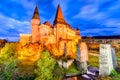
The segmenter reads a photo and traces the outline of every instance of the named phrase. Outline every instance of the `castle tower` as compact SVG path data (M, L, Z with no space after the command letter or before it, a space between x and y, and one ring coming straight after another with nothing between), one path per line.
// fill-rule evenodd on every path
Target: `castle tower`
M38 10L38 6L36 6L34 12L33 16L31 20L32 30L32 43L37 42L38 42L40 38L39 31L40 19Z
M64 19L60 5L58 4L57 10L54 22L54 24L59 23L66 23Z
M64 38L65 40L66 36L65 31L64 31L66 28L67 23L66 22L63 16L62 11L60 7L60 5L58 5L56 15L54 21L54 33L56 36L57 47L58 45L59 47L58 42L59 44L59 39L63 39Z

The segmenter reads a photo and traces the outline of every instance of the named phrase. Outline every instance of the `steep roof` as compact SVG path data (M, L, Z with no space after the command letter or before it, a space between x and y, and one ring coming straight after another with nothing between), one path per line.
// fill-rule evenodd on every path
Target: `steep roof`
M54 22L57 22L62 21L60 22L65 22L65 20L63 16L61 8L59 4L58 5L57 10Z
M50 22L47 21L42 24L44 24L50 26L52 29L52 24L51 26Z
M32 19L39 19L40 21L40 18L38 10L38 6L36 5L34 12Z

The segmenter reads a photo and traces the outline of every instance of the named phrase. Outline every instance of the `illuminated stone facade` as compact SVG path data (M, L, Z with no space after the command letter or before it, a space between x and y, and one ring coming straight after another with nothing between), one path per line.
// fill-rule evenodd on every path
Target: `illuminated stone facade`
M59 4L58 6L54 22L53 26L48 22L46 22L42 24L40 24L40 19L37 6L36 7L31 21L32 27L32 40L33 44L34 42L45 41L41 39L44 39L52 35L56 36L55 37L56 42L55 40L55 42L57 46L59 45L59 41L64 40L64 42L65 42L71 39L71 40L77 37L77 38L81 39L80 34L79 36L80 31L78 30L79 29L75 30L65 21L63 16L62 13L60 6Z
M24 46L26 43L30 43L31 41L31 36L32 38L31 34L20 34L20 41Z
M32 32L31 36L28 37L31 38L31 43L40 42L42 44L46 45L51 44L55 44L56 46L60 51L62 54L64 51L64 45L66 42L67 48L67 50L69 54L73 54L69 52L71 52L71 48L73 51L74 52L76 52L72 49L74 46L75 48L78 41L79 40L81 39L80 32L80 30L78 29L74 30L65 20L63 16L62 11L60 7L60 5L58 5L56 15L54 20L53 27L50 23L46 21L45 23L41 24L39 13L37 5L36 7L34 11L34 12L33 16L31 20ZM23 41L24 43L23 36L21 36L19 37L23 39L20 39L20 43L21 42ZM72 44L74 41L74 45Z

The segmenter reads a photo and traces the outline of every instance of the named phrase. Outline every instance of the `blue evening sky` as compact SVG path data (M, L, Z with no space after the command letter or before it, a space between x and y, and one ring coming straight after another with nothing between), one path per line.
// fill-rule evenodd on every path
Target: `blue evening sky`
M60 3L61 8L65 19L75 30L78 26L80 30L80 34L83 36L88 36L107 35L119 35L120 33L120 0L37 0L39 9L39 16L40 14L41 23L43 23L46 21L48 21L53 25L54 18L55 16L58 3ZM30 22L36 5L36 0L0 0L0 38L2 39L6 39L10 41L18 41L19 39L19 34L22 33L31 33L31 26Z

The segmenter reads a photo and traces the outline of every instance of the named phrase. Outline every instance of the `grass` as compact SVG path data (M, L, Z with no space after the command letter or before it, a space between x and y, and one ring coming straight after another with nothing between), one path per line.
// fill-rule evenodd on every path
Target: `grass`
M118 50L116 54L117 64L118 62L118 67L120 67L120 50Z
M120 73L119 73L114 70L112 70L111 74L108 76L101 76L100 80L120 80Z
M89 54L88 57L89 58L88 62L89 62L91 66L96 67L100 68L99 67L99 57L95 56ZM118 67L120 67L120 49L116 54L117 59ZM90 50L93 52L94 51L95 53L95 50Z
M95 56L89 54L88 57L88 61L91 66L99 68L99 57Z
M65 69L65 73L67 74L68 73L73 73L80 74L80 72L73 63L68 69Z
M57 65L56 63L53 73L53 80L62 80L62 78L63 78L65 74L70 74L75 73L76 74L80 74L80 72L73 63L68 69L64 69L63 67L59 67L58 63Z
M98 57L91 55L87 55L89 56L89 60L88 60L91 66L96 67L100 68L99 67L99 57ZM111 74L113 75L111 76L112 75L108 76L103 76L99 79L102 80L120 80L120 73L115 72ZM120 67L120 49L116 54L117 59L118 67Z
M92 53L99 54L99 50L95 49L97 50L90 49L89 52Z

